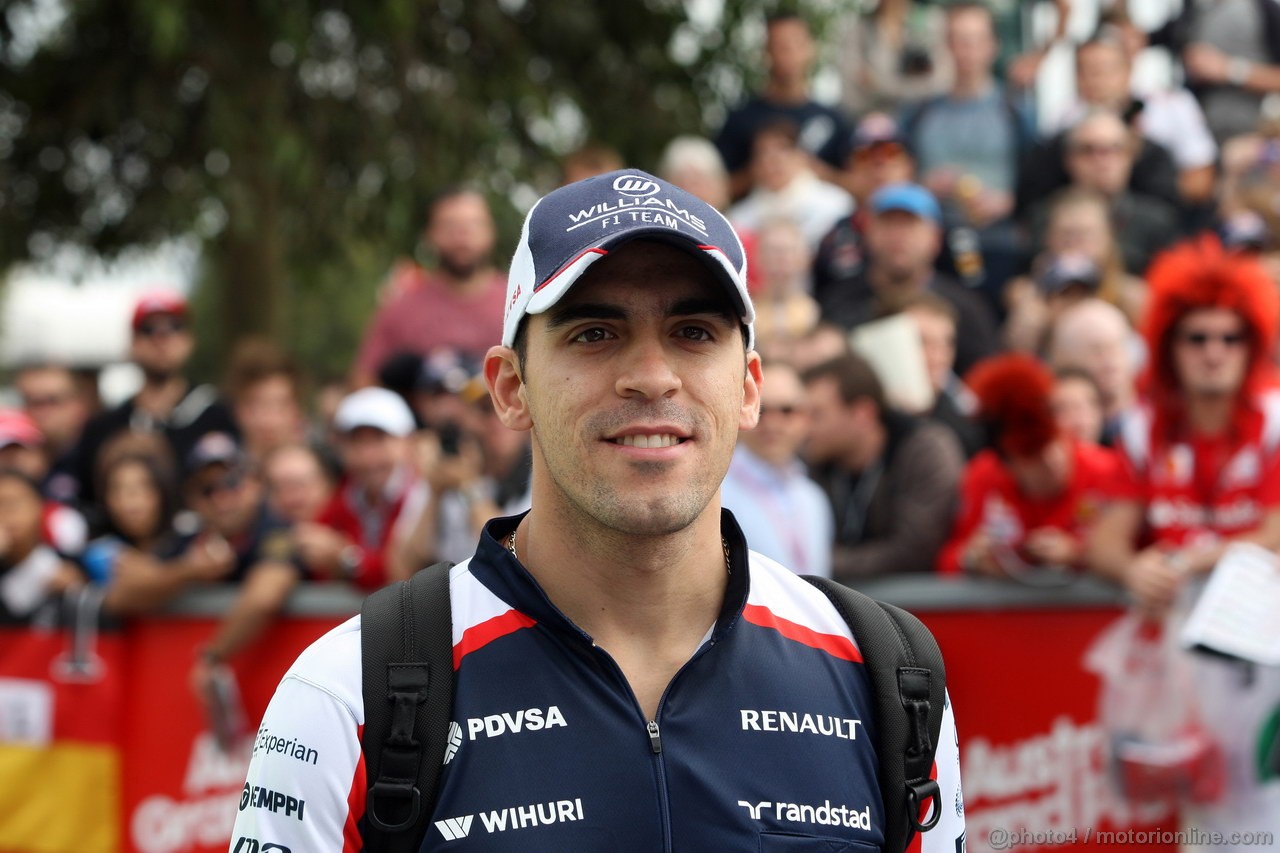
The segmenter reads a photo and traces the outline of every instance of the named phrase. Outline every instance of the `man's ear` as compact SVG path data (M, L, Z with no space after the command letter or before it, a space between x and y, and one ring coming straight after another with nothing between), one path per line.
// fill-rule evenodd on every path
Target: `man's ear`
M518 356L513 348L502 346L493 346L486 353L484 364L484 378L498 418L509 428L520 431L531 430L533 423L529 410L523 380L520 374Z
M746 354L746 368L744 373L743 400L740 414L739 429L751 429L755 427L759 420L761 392L764 380L761 358L757 352L751 351Z

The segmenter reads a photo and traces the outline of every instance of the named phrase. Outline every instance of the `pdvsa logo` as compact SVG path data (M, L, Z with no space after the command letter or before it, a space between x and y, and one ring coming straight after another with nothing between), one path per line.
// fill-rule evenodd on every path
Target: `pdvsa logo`
M451 721L448 728L448 736L446 750L441 764L448 765L456 755L462 743L462 730L460 726L457 722Z
M632 197L643 197L653 195L660 191L659 185L654 180L635 175L622 175L613 180L613 189L624 195Z

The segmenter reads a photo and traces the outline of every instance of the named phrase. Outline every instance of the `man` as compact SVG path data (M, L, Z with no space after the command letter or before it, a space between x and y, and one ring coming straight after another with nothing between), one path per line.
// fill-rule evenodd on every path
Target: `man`
M799 147L798 130L795 124L786 119L777 119L761 124L753 140L750 167L754 182L752 191L729 210L727 215L735 227L755 232L772 219L785 219L801 229L811 252L838 220L846 217L853 211L853 198L843 189L819 178L809 165L807 154Z
M730 111L715 141L730 175L731 197L738 200L748 193L754 180L750 167L752 147L759 126L780 118L788 120L799 128L799 143L816 175L824 180L838 182L838 174L845 164L849 131L845 120L837 110L812 100L809 79L816 55L814 40L807 22L796 13L779 13L766 20L766 51L768 76L764 91Z
M496 238L496 230L487 200L477 190L456 186L443 191L430 206L422 243L437 257L438 269L427 271L411 262L402 262L392 274L384 301L370 322L358 354L352 380L357 387L373 384L383 363L403 351L422 356L438 348L451 347L479 357L499 333L498 321L503 301L504 287L501 274L493 268L490 260Z
M768 381L762 390L758 427L741 433L722 488L721 502L750 533L752 549L800 573L830 577L834 526L831 507L822 491L808 476L798 453L807 435L809 421L805 390L795 369L783 361L769 363Z
M1184 88L1159 90L1138 96L1131 85L1133 59L1118 32L1109 32L1090 39L1077 47L1075 57L1076 82L1079 102L1069 107L1061 117L1056 129L1068 129L1091 108L1108 109L1125 116L1131 116L1137 130L1144 138L1163 147L1172 155L1178 170L1178 191L1182 199L1191 205L1209 201L1215 188L1217 146L1206 124L1204 113L1192 94Z
M692 196L641 172L625 171L566 186L543 198L528 214L512 267L502 343L488 352L484 375L498 415L506 426L533 434L532 508L527 515L491 521L474 556L451 571L457 747L444 767L423 850L756 850L778 844L879 843L882 801L874 777L875 757L860 724L868 687L858 666L829 652L852 641L847 626L825 597L773 560L749 554L742 532L717 499L739 429L755 425L762 374L753 343L741 245L724 218ZM234 835L317 852L362 848L366 777L361 758L360 622L354 618L305 652L280 686L262 725L326 747L323 767L260 751L251 764L247 783L306 800L306 820L249 804L239 814ZM948 710L938 754L940 825L923 838L923 851L953 851L962 837L957 756ZM821 708L851 738L769 730L755 710ZM841 816L819 827L793 809L776 809L774 800L814 805ZM580 211L606 204L619 212L588 231L571 228ZM528 720L518 733L502 720Z
M1106 110L1095 110L1086 114L1064 137L1064 165L1071 185L1100 193L1108 199L1115 232L1126 270L1135 275L1142 275L1154 254L1172 242L1179 234L1179 221L1176 209L1164 199L1131 190L1130 181L1141 142L1119 116ZM1033 230L1038 242L1047 224L1050 200L1046 199L1031 210Z
M280 446L269 452L261 463L263 478L269 505L274 513L290 524L315 521L330 502L334 486L330 470L318 452L312 447L299 443Z
M1089 375L1096 384L1102 400L1104 420L1101 443L1110 445L1118 434L1123 416L1134 404L1136 393L1137 366L1135 362L1133 332L1122 310L1098 298L1088 298L1063 310L1049 331L1048 362L1056 370L1079 369Z
M986 437L981 427L973 418L977 401L955 371L956 344L958 315L954 307L945 300L933 294L925 293L912 298L903 305L903 312L911 319L918 330L925 364L934 396L933 407L926 413L928 418L949 428L960 442L968 459L985 447Z
M43 363L23 366L15 373L14 386L22 401L23 408L35 423L43 436L47 470L43 484L47 497L63 503L75 503L79 497L79 484L76 478L75 450L90 414L89 401L80 381L70 368L59 364Z
M1096 572L1123 585L1142 610L1156 620L1165 619L1180 595L1193 599L1231 542L1253 542L1271 550L1280 545L1280 404L1268 361L1280 317L1274 284L1254 260L1224 252L1214 237L1207 236L1171 251L1154 264L1149 276L1151 292L1144 332L1151 352L1149 398L1125 420L1121 430L1122 472L1115 500L1099 520L1090 541L1089 562ZM1196 806L1186 819L1207 831L1280 831L1280 786L1258 758L1274 749L1272 719L1280 698L1280 668L1197 657L1193 669L1202 718L1224 751L1232 793L1216 806Z
M998 345L995 321L990 308L982 298L934 269L942 244L941 211L933 195L917 184L900 184L883 187L870 200L871 215L866 229L867 262L849 278L833 282L818 297L825 319L849 330L894 309L917 294L932 292L951 303L958 313L956 367L962 374L982 358L993 353Z
M856 355L846 355L811 368L803 374L811 413L811 429L805 452L816 480L826 492L834 510L836 543L832 572L838 580L893 572L930 571L952 523L958 481L965 458L956 438L946 427L918 420L888 409L881 383L868 363Z
M263 339L247 339L237 344L232 354L226 377L226 391L237 423L241 430L243 447L250 459L259 464L273 450L303 441L306 431L306 422L303 409L302 372L295 360L273 342Z
M202 436L211 432L224 432L234 436L239 433L229 408L219 401L216 390L208 385L192 385L181 373L194 350L195 338L191 329L188 304L181 296L169 291L156 291L142 295L137 301L132 317L131 359L143 372L143 386L135 395L117 407L95 417L86 425L77 452L80 499L84 505L92 505L97 498L94 483L98 452L110 437L125 429L162 434L173 449L175 459L185 462Z
M409 525L416 519L427 496L425 487L410 464L408 439L416 427L409 407L400 396L384 388L368 387L348 395L339 406L334 421L343 478L317 521L298 523L293 532L304 564L319 578L348 580L365 589L376 589L387 582L387 561L399 527Z

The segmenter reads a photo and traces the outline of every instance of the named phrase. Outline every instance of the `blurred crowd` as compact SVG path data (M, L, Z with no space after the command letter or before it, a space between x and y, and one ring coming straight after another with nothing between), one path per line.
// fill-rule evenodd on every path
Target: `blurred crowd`
M722 491L753 547L800 571L847 579L898 572L975 573L1016 579L1093 572L1124 585L1144 609L1161 613L1188 579L1208 572L1232 538L1280 548L1280 398L1275 371L1276 291L1280 284L1280 5L1270 0L1193 2L1157 32L1143 32L1116 2L1074 51L1076 98L1058 114L1036 121L1030 87L1049 48L1062 40L1071 0L1054 0L1061 25L1045 44L1024 44L1021 3L882 1L831 33L844 89L840 104L817 103L809 90L818 46L805 19L782 14L767 21L763 88L730 111L715 136L674 138L654 171L726 211L746 246L766 376L759 428L743 433ZM486 196L462 185L441 190L427 212L422 241L433 261L394 263L348 377L322 386L273 341L241 340L216 387L189 382L185 370L196 343L189 303L170 291L143 295L132 314L130 360L142 371L142 387L122 405L103 407L93 377L53 361L16 366L10 380L22 407L0 413L0 615L28 619L50 592L87 584L102 588L106 609L125 616L155 610L195 584L237 583L238 597L191 672L197 690L261 631L299 582L337 582L369 591L436 561L467 559L485 520L528 508L531 436L507 430L495 416L482 377L484 351L500 340L506 277L495 257L496 230ZM1175 59L1175 84L1139 91L1131 80L1136 55L1155 45ZM562 162L566 182L631 165L605 146L587 145Z

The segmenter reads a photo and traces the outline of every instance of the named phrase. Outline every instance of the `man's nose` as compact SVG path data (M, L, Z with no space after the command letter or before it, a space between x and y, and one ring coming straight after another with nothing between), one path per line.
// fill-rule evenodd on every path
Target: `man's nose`
M637 395L652 399L657 399L671 395L680 389L682 382L671 360L671 353L661 340L636 340L628 349L624 356L623 369L616 383L617 392L620 396L629 397Z

